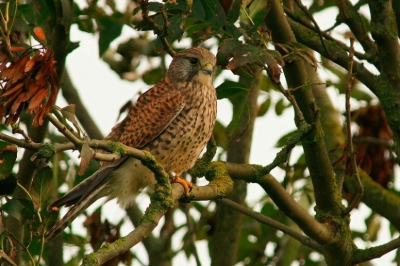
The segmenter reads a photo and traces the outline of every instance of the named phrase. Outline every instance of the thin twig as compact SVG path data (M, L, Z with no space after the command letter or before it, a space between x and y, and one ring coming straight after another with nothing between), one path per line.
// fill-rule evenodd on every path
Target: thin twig
M355 197L348 206L345 211L345 215L351 212L351 211L361 200L363 194L364 188L361 182L356 161L356 154L354 151L352 136L351 125L351 108L350 104L351 90L353 78L353 74L352 72L353 68L354 46L354 40L352 37L350 40L350 45L349 62L347 78L346 87L346 105L347 139L347 151L349 155L351 162L353 171L353 175L356 179L356 186L359 187Z
M196 243L196 237L194 225L191 217L189 213L189 210L191 205L189 204L184 204L183 207L184 212L186 216L187 222L188 231L187 236L189 240L189 244L192 250L192 254L194 255L196 262L197 266L201 266L201 262L199 258L199 257L195 243Z
M47 112L46 117L64 136L78 147L79 147L83 144L81 140L74 135L69 129L51 114Z
M14 58L14 57L11 51L9 38L8 37L6 34L7 29L7 25L3 14L0 9L0 17L1 23L0 30L0 34L3 41L2 40L2 45L4 45L4 47L2 47L2 51L6 53L10 61L11 60Z
M170 44L166 38L168 35L168 27L169 25L167 13L165 12L165 8L163 4L160 3L160 7L161 13L163 17L164 23L163 27L160 26L148 15L149 11L148 7L149 5L148 0L143 0L139 2L142 9L142 14L143 20L146 20L150 25L153 29L153 32L159 37L163 44L165 51L172 56L174 56L176 52L173 50Z
M5 261L9 263L9 264L13 266L17 266L12 259L3 251L5 250L0 250L0 258Z
M282 92L282 93L293 106L296 115L299 120L299 124L306 123L306 121L303 114L298 105L295 98L294 97L291 93L291 90L288 90L284 89L279 79L275 77L274 73L271 73L273 68L263 65L263 68L266 70L271 82L274 86L277 89Z
M315 26L311 25L308 20L303 19L303 17L299 17L293 14L289 8L285 7L284 6L285 13L289 18L307 28L308 29L312 30L313 32L317 33L317 30ZM335 44L345 51L349 51L349 47L343 43L337 40L327 33L335 27L335 25L330 28L322 32L321 33L325 39L325 40L329 40L335 42ZM355 51L355 56L360 59L368 60L372 59L374 55L372 55L368 53L363 53Z
M379 258L384 255L400 247L400 238L396 238L382 245L377 246L368 248L363 250L360 249L355 251L353 258L356 258L352 261L352 265L355 265L360 264L363 262L369 261L376 258Z
M319 27L317 22L315 20L312 15L309 11L302 3L300 0L295 0L295 2L297 5L306 15L313 23L315 27L322 44L324 48L324 49L329 56L330 54L329 50L328 50L323 37L322 32Z
M5 229L4 230L7 234L8 235L15 240L28 255L32 265L35 265L35 261L32 256L28 248L16 237L9 231Z
M225 198L216 200L216 201L220 202L236 210L241 213L246 215L262 223L277 229L292 237L300 242L305 245L317 251L322 252L322 246L313 240L303 235L291 228L270 218L259 213L257 213L235 202Z
M15 133L21 134L24 137L25 141L29 143L33 141L32 140L24 130L22 130L19 126L19 122L15 128L12 128L12 132Z

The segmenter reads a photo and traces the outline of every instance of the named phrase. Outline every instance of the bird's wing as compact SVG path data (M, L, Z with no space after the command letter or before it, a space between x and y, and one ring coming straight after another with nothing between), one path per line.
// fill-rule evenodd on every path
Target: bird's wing
M130 111L127 117L113 128L111 133L105 138L114 141L118 141L128 146L138 148L142 148L153 140L163 132L173 120L177 117L184 107L184 100L181 94L178 90L174 89L172 84L165 78L159 83L142 95L141 95L136 103Z

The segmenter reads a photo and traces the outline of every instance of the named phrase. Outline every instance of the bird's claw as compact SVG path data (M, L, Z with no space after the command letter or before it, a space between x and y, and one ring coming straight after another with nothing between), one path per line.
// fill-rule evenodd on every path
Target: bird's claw
M173 177L172 177L170 182L173 183L178 183L182 185L184 189L184 193L187 198L190 194L191 188L192 190L193 184L191 182L184 179L179 176L175 176Z

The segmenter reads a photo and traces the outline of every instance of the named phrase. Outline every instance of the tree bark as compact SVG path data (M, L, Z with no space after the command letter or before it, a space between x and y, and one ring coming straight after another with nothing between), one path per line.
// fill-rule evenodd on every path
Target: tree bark
M239 213L227 206L220 203L217 204L216 219L216 225L215 234L211 242L211 253L212 265L235 265L236 263L238 249L241 230L243 223L243 215ZM227 159L228 162L239 163L249 163L249 158L255 119L258 111L257 99L259 94L259 77L253 81L241 78L239 82L251 88L249 93L240 93L232 97L231 101L234 107L232 108L239 108L244 105L249 104L249 114L242 115L241 124L245 129L241 135L233 138L228 142ZM244 205L245 198L247 193L247 183L241 180L236 180L234 186L232 193L228 198L240 204ZM253 71L259 74L259 70ZM223 247L224 252L220 252Z

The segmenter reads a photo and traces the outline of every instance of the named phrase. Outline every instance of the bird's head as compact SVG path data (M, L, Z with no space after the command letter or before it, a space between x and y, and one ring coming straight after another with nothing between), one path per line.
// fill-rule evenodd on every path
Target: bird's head
M170 65L167 73L167 77L171 80L178 82L196 82L200 83L204 85L210 85L212 84L215 67L216 63L216 59L213 53L203 48L198 47L194 47L181 51L175 55Z

